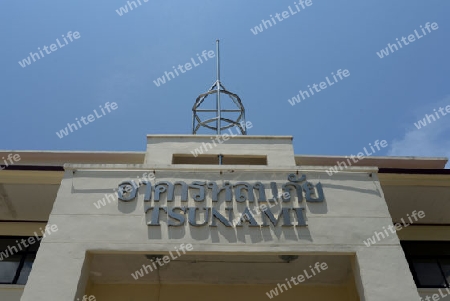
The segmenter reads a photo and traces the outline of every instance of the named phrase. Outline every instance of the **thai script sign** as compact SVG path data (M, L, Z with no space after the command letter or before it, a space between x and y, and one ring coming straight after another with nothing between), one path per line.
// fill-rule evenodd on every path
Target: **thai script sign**
M270 225L277 226L282 218L282 226L307 226L303 215L304 207L286 207L294 202L292 196L296 195L298 204L305 202L318 203L325 200L321 182L315 185L306 180L306 175L297 176L291 173L287 178L288 182L281 185L281 194L279 194L279 188L276 182L272 182L265 184L258 182L253 183L243 182L232 183L225 181L220 187L216 182L206 181L194 181L188 184L183 181L170 182L166 181L157 182L154 186L147 180L139 180L137 184L134 180L124 181L119 184L118 199L124 202L130 202L136 199L140 187L145 187L144 204L151 205L145 208L145 214L150 216L147 226L160 226L160 218L162 210L167 216L167 226L178 227L186 225L186 215L189 226L200 227L204 226L217 227L217 220L226 227L232 227L234 218L233 207L226 207L224 212L219 212L218 205L220 195L229 206L233 201L245 206L236 226L242 226L247 222L249 227L266 227ZM206 196L211 195L212 207L188 206L170 206L175 201L175 189L177 185L181 187L179 198L182 204L188 204L189 200L193 200L195 205L206 204ZM259 224L254 217L250 205L258 207L261 218ZM280 210L276 219L270 207L274 204L280 204ZM272 198L268 199L266 195L266 186L271 192ZM166 199L166 206L160 206L161 201ZM293 224L292 216L298 220ZM201 211L203 218L199 221Z

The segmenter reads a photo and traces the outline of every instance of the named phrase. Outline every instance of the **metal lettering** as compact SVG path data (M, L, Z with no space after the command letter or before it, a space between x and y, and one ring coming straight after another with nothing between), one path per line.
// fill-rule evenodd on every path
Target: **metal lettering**
M254 202L253 185L250 184L246 182L239 182L235 184L234 183L233 187L238 187L238 189L235 189L235 198L237 202L245 202L248 198L249 202ZM247 196L241 192L244 189L248 190L247 191Z
M242 226L242 223L245 222L249 222L249 227L258 227L259 225L256 221L248 208L249 207L246 207L243 213L241 218L237 224L235 225L238 226Z
M137 191L137 187L136 183L132 180L130 181L125 181L121 182L118 186L118 199L122 201L127 202L132 201L136 197Z
M178 207L168 208L167 211L168 217L173 219L179 222L180 223L176 223L171 220L168 220L168 226L183 226L185 223L185 218L184 214L174 212L174 210L179 210L183 212L184 213L186 212L186 207L182 206L184 207ZM165 211L167 210L165 209L164 209Z
M217 219L223 224L227 227L231 227L232 226L230 222L223 216L214 208L211 208L212 210L211 224L210 227L215 227L217 226L216 222L216 218Z
M303 216L303 211L306 209L304 208L293 208L295 212L297 217L297 221L298 221L296 226L299 227L306 226L306 222Z
M205 211L205 220L203 223L199 224L197 224L196 213L197 209L200 209L196 207L189 207L188 210L188 220L190 225L197 227L203 226L207 224L209 219L209 214L210 208L203 208Z
M191 188L197 189L200 191L197 193L192 195L195 202L200 202L204 201L205 197L205 189L204 184L205 186L206 182L194 181L193 183L188 186Z
M262 215L263 221L262 227L263 226L270 226L267 222L267 217L268 217L271 223L275 226L277 226L279 221L280 221L281 215L283 218L283 225L281 226L292 226L291 220L290 217L290 209L292 208L282 208L282 209L277 219L276 220L273 214L269 208L268 208L262 212L265 213Z
M307 202L323 202L324 200L324 195L321 183L319 182L316 186L317 190L317 194L318 194L317 198L314 198L312 195L316 194L315 193L314 185L313 184L309 182L305 182L302 186L302 187L305 192L305 197Z
M160 226L159 222L160 210L160 209L164 209L162 210L167 211L165 207L151 207L147 209L145 213L146 213L150 210L152 210L151 219L152 220L148 223L146 224L149 226Z

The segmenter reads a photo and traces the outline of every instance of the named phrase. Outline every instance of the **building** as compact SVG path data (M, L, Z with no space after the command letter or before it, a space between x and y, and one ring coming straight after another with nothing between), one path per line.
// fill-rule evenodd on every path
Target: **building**
M449 300L450 262L450 170L444 169L447 158L367 157L331 175L326 171L340 162L348 162L346 157L294 155L291 136L236 136L219 143L204 135L148 135L146 152L76 152L2 151L0 156L7 159L9 154L21 156L19 161L6 160L0 173L0 257L0 301L131 300L135 301L188 299L193 300L294 300L381 301L420 300L419 295L430 300ZM194 157L191 152L202 144L208 149L204 154ZM44 235L42 242L35 238Z

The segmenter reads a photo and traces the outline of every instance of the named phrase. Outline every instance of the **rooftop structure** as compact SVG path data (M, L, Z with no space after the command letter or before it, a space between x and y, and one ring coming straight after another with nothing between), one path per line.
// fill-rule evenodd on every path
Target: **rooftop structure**
M330 156L294 155L291 136L236 136L214 146L210 135L147 135L146 152L98 152L0 151L0 158L19 154L20 160L0 169L0 243L3 259L0 263L0 300L72 300L93 297L97 300L167 300L184 297L204 301L212 295L218 300L275 298L292 301L300 296L314 300L412 300L442 292L448 285L446 255L450 255L450 202L450 170L444 169L447 158L389 157L367 157L344 167L348 157ZM205 145L207 152L193 157L191 150ZM219 155L223 157L220 165L217 159ZM21 240L29 242L26 248Z

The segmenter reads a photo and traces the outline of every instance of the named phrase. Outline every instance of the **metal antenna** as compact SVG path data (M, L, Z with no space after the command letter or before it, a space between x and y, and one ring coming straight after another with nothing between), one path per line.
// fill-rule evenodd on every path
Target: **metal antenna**
M219 46L220 41L218 40L216 40L216 48L217 58L216 63L217 77L217 81L220 81L220 44Z
M217 71L216 90L216 108L218 116L217 121L217 134L220 135L221 133L221 113L220 94L220 57L219 40L216 40L216 51L217 55L216 66Z
M203 127L214 131L217 135L221 135L222 131L234 127L238 128L242 135L247 135L245 120L245 109L238 95L228 91L222 84L220 80L220 57L219 40L216 40L216 53L217 57L216 62L216 81L207 92L199 95L192 109L193 113L192 130L192 134L197 134L198 130ZM204 102L210 94L216 94L216 100L215 109L200 109L201 105L205 106L209 102ZM223 103L221 99L221 94L228 95ZM215 114L212 116L201 116L198 114ZM231 108L222 108L222 105L231 105ZM234 116L224 115L226 114L234 114Z

